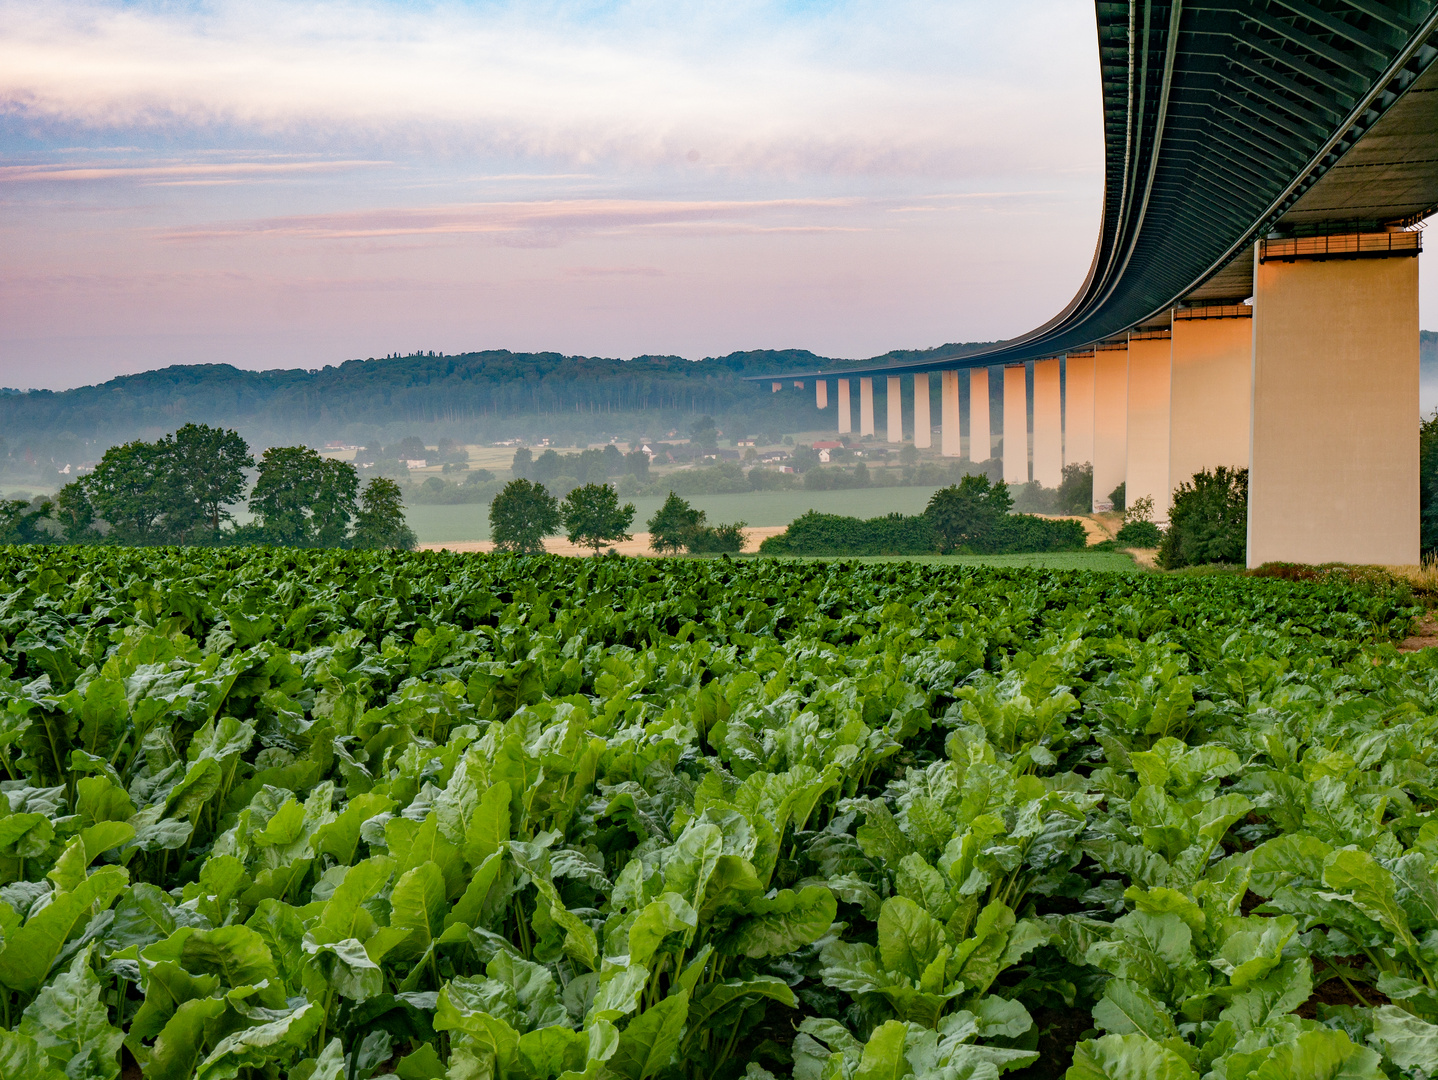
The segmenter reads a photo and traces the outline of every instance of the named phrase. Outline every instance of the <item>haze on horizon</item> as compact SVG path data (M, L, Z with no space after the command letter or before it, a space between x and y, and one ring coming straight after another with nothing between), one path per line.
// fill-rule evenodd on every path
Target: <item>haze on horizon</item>
M62 388L174 363L226 362L249 368L312 367L396 351L503 348L617 356L676 354L693 358L755 348L800 348L845 357L1017 335L1054 315L1076 292L1092 257L1103 182L1094 12L1087 0L1038 0L1020 5L894 2L583 3L132 2L0 0L0 385ZM1424 285L1425 313L1438 311L1438 292Z

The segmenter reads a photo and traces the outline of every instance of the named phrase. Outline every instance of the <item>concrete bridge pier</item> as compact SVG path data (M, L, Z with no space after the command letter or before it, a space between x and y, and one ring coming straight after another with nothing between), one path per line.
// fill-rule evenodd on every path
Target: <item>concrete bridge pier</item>
M992 446L990 422L989 369L985 367L976 367L969 370L970 393L969 416L969 441L968 458L976 464L988 460L992 455Z
M1025 364L1005 365L1003 372L1003 413L1004 423L1002 461L1004 481L1011 485L1027 483L1029 478L1029 459L1026 372Z
M1253 334L1252 306L1236 301L1176 308L1172 314L1172 383L1170 421L1169 494L1202 470L1223 466L1234 468L1248 468L1252 397Z
M932 422L930 400L930 378L928 373L920 373L914 376L914 446L919 449L931 448L932 443L931 434Z
M852 432L852 417L850 395L850 380L846 378L839 378L837 385L838 433L845 434Z
M902 400L901 379L897 376L888 376L887 381L887 394L886 399L887 409L886 438L889 443L902 443L903 439L902 424Z
M875 435L874 416L873 383L872 377L863 377L859 378L860 396L860 437Z
M1045 487L1056 488L1062 480L1062 454L1063 450L1060 372L1060 359L1052 358L1034 362L1032 470L1033 479Z
M1065 356L1064 425L1063 461L1065 465L1092 464L1094 456L1094 403L1095 353L1091 350L1077 353L1070 353Z
M1128 347L1127 422L1125 479L1127 504L1131 506L1136 499L1147 497L1153 500L1153 520L1160 524L1167 524L1170 501L1169 476L1172 331L1161 329L1130 332Z
M1419 560L1418 375L1418 258L1421 233L1373 232L1257 241L1254 278L1252 423L1247 564L1252 567L1271 561L1415 564Z
M816 379L815 383L816 393L816 407L821 410L826 409L828 405L827 380L821 379Z
M948 457L961 457L960 418L957 371L942 371L941 376L941 455Z
M1109 496L1118 485L1125 482L1127 461L1127 421L1128 343L1124 342L1102 342L1095 351L1093 487L1093 510L1097 512L1114 509Z

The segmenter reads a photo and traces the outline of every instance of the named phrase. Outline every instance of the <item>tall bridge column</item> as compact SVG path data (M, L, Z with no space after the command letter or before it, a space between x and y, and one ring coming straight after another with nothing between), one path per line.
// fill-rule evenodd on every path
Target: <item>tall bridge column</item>
M821 410L826 409L828 405L827 380L823 379L816 379L815 383L816 393L816 407Z
M1095 369L1094 352L1070 353L1065 356L1064 425L1064 464L1091 465L1094 459L1094 387Z
M1413 564L1419 560L1418 375L1418 232L1397 232L1260 240L1255 255L1253 335L1254 368L1247 564L1252 567L1271 561Z
M976 367L969 370L970 390L969 417L969 459L977 464L989 460L992 455L992 446L990 424L989 370L985 367Z
M888 376L887 381L887 394L886 398L887 410L886 437L889 443L899 443L903 442L902 421L902 400L901 379L897 376Z
M960 415L957 371L942 371L941 376L941 455L951 457L961 457Z
M1005 366L1003 370L1003 480L1011 485L1028 483L1029 463L1026 372L1024 364Z
M859 378L860 396L860 437L875 435L874 420L873 381L872 377L863 377Z
M913 427L915 448L923 449L931 447L932 442L931 435L932 421L930 401L930 377L928 373L919 373L914 376L914 420Z
M1240 302L1177 308L1172 313L1172 374L1169 479L1170 493L1202 470L1218 467L1248 468L1252 398L1253 342L1253 307Z
M1093 507L1096 512L1114 509L1109 495L1121 483L1125 482L1127 458L1127 400L1128 344L1110 342L1099 345L1095 351L1093 491Z
M1153 500L1154 522L1167 523L1170 503L1169 475L1171 374L1171 332L1167 330L1135 331L1129 335L1127 399L1126 502L1131 506L1136 499L1147 497Z
M1056 488L1062 480L1062 427L1060 381L1060 359L1053 358L1034 362L1033 443L1033 479L1045 487Z
M838 433L843 434L850 433L852 429L852 417L850 395L850 379L841 377L837 382Z

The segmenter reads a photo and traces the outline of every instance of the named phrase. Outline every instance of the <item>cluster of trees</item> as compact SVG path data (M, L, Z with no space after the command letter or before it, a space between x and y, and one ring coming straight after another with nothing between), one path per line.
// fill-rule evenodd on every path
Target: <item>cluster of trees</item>
M15 541L36 540L134 545L262 543L304 547L413 548L416 539L405 523L401 491L393 481L377 477L362 488L353 465L326 459L308 447L272 447L256 463L247 444L235 431L189 423L155 442L137 440L109 449L92 473L65 485L52 501L22 512L11 503L4 519ZM257 471L247 499L252 521L236 525L233 509L244 501L251 470Z
M682 550L697 554L739 553L743 550L745 539L743 531L747 524L743 521L709 526L706 511L693 508L685 499L671 491L663 505L647 523L650 534L650 548L661 554L676 554Z
M1013 499L1004 481L993 482L986 476L971 475L934 493L922 515L910 516L895 514L868 520L810 513L795 520L783 534L766 539L760 546L761 553L819 555L889 555L934 553L987 554L1081 550L1088 544L1082 523L1070 520L1053 520L1011 512Z
M521 477L511 481L491 502L489 513L491 536L496 550L525 554L544 553L543 539L563 529L571 543L592 547L597 555L600 548L631 539L628 529L633 520L636 507L628 503L621 506L615 488L605 483L584 484L571 490L561 502L542 485Z
M516 452L511 465L512 476L551 486L569 477L569 488L584 484L602 484L611 477L632 475L642 482L649 479L650 458L642 449L635 449L626 454L611 442L601 449L590 448L577 453L560 454L555 449L546 449L536 457L530 449L521 447Z

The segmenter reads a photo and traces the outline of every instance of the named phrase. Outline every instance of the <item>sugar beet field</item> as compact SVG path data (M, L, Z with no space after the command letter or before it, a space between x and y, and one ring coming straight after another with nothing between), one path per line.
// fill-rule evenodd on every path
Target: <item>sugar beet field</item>
M1390 585L883 564L524 558L443 554L0 548L0 1021L0 1080L292 1078L731 1080L963 1080L1064 1075L1073 1080L1358 1080L1438 1074L1438 657L1393 648L1419 609Z

